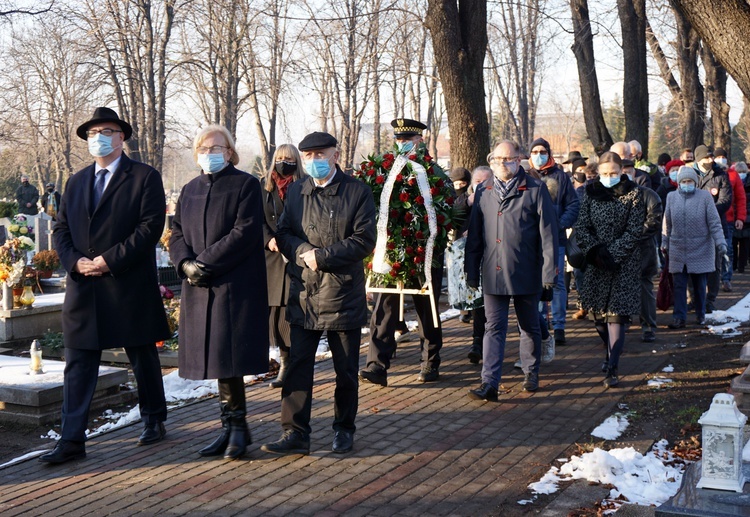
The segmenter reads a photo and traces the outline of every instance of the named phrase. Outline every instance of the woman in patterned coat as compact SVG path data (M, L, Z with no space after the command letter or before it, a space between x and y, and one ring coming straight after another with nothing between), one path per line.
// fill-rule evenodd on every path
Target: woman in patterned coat
M614 387L619 383L618 370L619 357L624 347L625 333L631 315L640 313L640 252L639 243L646 215L646 207L637 185L621 173L622 161L617 154L606 152L600 158L598 168L599 178L586 186L577 223L575 227L579 246L586 256L585 273L580 291L580 307L588 312L604 344L606 353L602 371L606 372L604 387Z

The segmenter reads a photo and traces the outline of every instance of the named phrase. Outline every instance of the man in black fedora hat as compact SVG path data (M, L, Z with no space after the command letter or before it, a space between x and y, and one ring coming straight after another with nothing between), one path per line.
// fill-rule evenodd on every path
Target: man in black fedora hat
M68 274L62 321L66 362L64 377L61 438L53 451L39 457L41 462L57 464L85 457L85 434L90 406L98 379L99 363L103 349L124 347L133 369L137 384L140 413L145 426L138 442L139 446L156 443L164 437L167 412L159 359L154 343L168 338L170 334L159 291L154 251L163 229L166 209L163 185L159 172L150 166L131 160L123 151L123 144L132 134L132 127L109 108L97 108L92 118L77 128L77 135L87 141L89 151L95 162L74 174L67 183L54 228L54 243L62 264Z

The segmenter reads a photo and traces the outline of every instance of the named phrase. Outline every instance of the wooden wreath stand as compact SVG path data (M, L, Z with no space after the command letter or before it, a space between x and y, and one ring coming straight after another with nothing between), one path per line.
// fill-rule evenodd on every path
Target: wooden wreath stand
M431 282L426 283L421 289L408 289L404 287L403 281L398 281L396 287L373 287L371 284L371 276L368 274L366 284L366 293L376 293L399 294L399 317L400 321L404 321L404 298L406 294L417 295L425 295L429 296L432 315L434 327L437 328L438 324L438 317L432 287Z

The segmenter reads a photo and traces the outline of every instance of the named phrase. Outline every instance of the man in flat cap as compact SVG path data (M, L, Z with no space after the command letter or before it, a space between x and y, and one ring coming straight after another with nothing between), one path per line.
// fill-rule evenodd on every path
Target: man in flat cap
M375 248L375 205L370 189L363 183L345 174L338 166L339 153L336 139L328 133L315 132L306 136L298 146L308 176L289 186L284 210L278 222L276 237L279 250L289 261L287 265L291 280L286 316L291 328L291 346L287 376L282 388L281 424L284 432L279 440L262 446L263 451L278 454L310 454L310 423L315 355L322 333L326 332L336 375L336 388L334 394L333 453L345 453L352 450L358 404L358 382L357 375L362 325L367 321L367 313L363 261Z
M37 203L39 199L39 192L37 188L29 182L29 178L27 174L22 174L21 179L21 184L16 191L16 200L18 204L18 209L19 213L29 215L34 215L38 213Z
M359 372L359 376L362 381L387 387L387 371L390 366L390 360L396 349L396 343L394 335L399 318L399 294L379 293L375 300L375 304L370 323L370 345L368 349L367 367ZM412 295L413 300L419 323L419 330L422 343L421 367L418 382L434 382L439 379L440 353L442 346L442 331L440 321L435 325L433 321L430 300L426 295ZM400 153L407 154L420 145L424 145L422 141L422 134L426 126L417 120L405 119L394 119L391 124L394 129L394 137ZM442 282L443 250L436 250L432 263L440 265L431 269L432 289L436 307L438 305Z
M168 338L170 334L160 294L155 259L155 249L163 230L165 218L165 197L160 173L148 165L131 160L123 151L123 144L132 134L132 127L109 108L97 108L92 118L77 129L77 135L88 143L88 149L95 162L73 175L69 180L62 198L53 234L55 247L68 276L62 319L66 362L62 411L62 437L53 451L40 457L40 461L55 464L85 457L85 434L90 406L98 379L99 363L103 349L124 347L134 371L138 391L140 414L145 426L138 442L139 446L156 443L164 437L167 411L160 365L155 343Z

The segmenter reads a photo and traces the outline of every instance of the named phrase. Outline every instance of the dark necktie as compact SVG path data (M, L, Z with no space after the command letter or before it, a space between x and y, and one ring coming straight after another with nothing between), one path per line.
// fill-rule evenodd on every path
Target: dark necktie
M98 206L98 204L103 194L105 182L105 177L108 172L108 169L100 169L96 174L96 178L94 186L94 207Z

